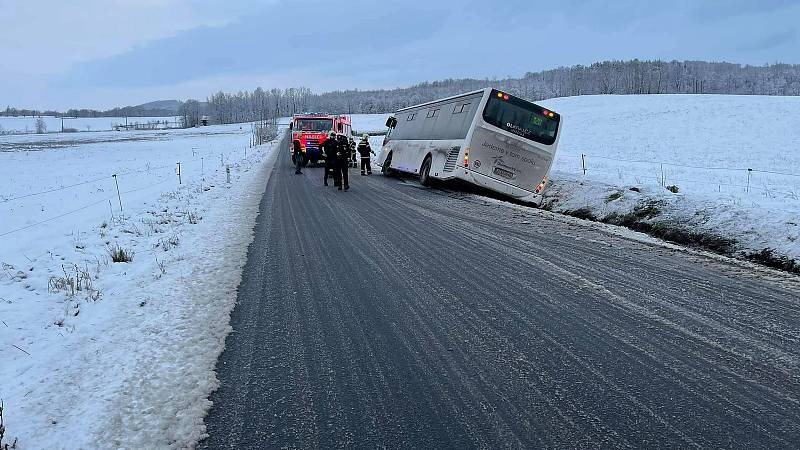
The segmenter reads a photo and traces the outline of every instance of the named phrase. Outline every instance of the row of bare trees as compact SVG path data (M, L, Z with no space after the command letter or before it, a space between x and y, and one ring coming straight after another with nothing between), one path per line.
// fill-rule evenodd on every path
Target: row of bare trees
M191 100L184 103L181 114L187 126L194 126L202 115L208 115L214 123L234 123L250 121L261 121L305 111L333 113L379 113L392 112L400 108L489 86L495 87L530 100L569 96L597 94L727 94L754 95L800 95L800 65L777 64L760 66L751 66L719 62L687 61L606 61L587 66L579 65L526 74L519 78L495 79L451 79L422 83L406 88L383 90L347 90L315 94L305 87L298 88L243 91L233 94L218 92L202 103Z

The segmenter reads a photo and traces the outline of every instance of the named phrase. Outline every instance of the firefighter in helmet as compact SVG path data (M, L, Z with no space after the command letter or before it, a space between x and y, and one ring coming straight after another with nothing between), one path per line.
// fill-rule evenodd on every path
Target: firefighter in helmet
M371 155L375 155L375 153L371 148L369 141L369 135L366 133L364 133L361 140L358 145L357 150L360 156L361 164L361 175L372 175L371 164Z

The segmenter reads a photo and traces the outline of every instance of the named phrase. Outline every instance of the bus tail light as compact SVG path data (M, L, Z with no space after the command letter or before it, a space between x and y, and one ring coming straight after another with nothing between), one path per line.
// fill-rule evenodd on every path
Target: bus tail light
M469 167L469 148L466 148L464 154L464 167L467 168Z
M545 176L540 184L536 186L535 193L537 194L541 193L544 189L548 180L547 176Z

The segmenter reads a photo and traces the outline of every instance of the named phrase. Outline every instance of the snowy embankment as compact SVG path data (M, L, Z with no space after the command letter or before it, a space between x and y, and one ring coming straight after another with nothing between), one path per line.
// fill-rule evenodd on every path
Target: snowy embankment
M688 95L645 95L639 96L588 96L551 99L540 103L561 113L565 120L557 156L543 207L554 211L626 226L669 240L711 249L726 254L743 257L788 270L800 270L800 130L800 97Z
M0 396L5 404L6 441L19 437L18 448L89 448L106 447L155 448L190 446L202 433L208 393L215 387L214 366L229 329L229 319L259 204L277 148L274 143L248 149L250 126L231 125L165 132L93 133L90 139L68 134L53 136L7 136L0 138L0 307ZM113 262L111 252L121 249L133 256L131 262Z

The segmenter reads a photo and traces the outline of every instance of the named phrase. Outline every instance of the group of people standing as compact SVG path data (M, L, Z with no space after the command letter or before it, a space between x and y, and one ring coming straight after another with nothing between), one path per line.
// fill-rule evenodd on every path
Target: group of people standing
M370 155L376 154L370 147L368 134L363 134L361 140L357 145L344 134L337 134L332 131L329 136L320 146L321 154L325 157L324 185L328 187L328 178L332 176L334 185L339 190L349 191L349 167L356 167L356 153L360 155L361 165L361 175L372 175ZM301 168L304 156L301 141L293 140L293 147L296 169L295 174L301 174Z

